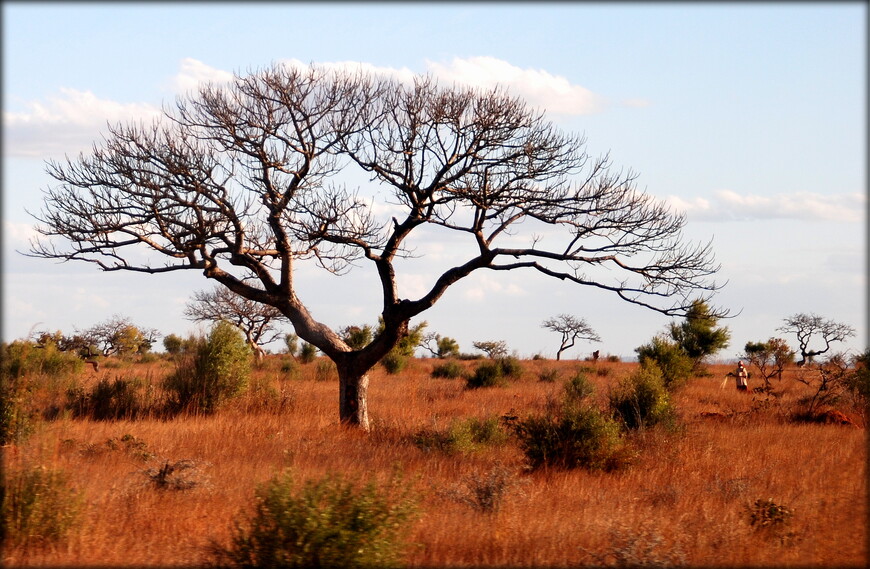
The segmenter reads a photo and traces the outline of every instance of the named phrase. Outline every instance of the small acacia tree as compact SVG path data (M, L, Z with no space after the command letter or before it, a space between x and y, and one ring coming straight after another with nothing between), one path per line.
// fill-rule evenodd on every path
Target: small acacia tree
M727 347L730 340L730 331L725 327L717 327L718 318L711 310L706 302L698 300L693 303L687 312L683 321L679 323L673 322L669 327L670 336L678 344L697 367L702 363L704 359Z
M155 274L181 270L197 271L247 300L275 307L289 319L299 337L317 347L336 364L339 377L339 417L343 423L368 429L368 373L408 332L408 322L433 306L452 285L478 271L528 271L613 293L623 300L671 315L685 314L699 290L711 295L718 287L711 279L718 269L708 245L685 243L682 234L685 218L634 187L635 173L611 170L609 157L592 158L584 151L585 139L561 132L538 111L504 91L440 86L430 77L418 76L405 83L369 72L337 72L310 66L276 65L220 85L209 84L179 99L160 121L115 125L90 154L48 164L48 172L58 183L47 190L29 254L40 258L87 261L106 271L132 271ZM365 261L377 275L383 329L365 348L353 349L333 328L317 320L298 293L296 267L307 261L340 276ZM403 296L397 281L398 260L409 257L422 228L429 228L423 239L450 233L467 239L466 247L456 249L457 261L439 271L418 297ZM369 177L364 197L335 180L346 169Z
M765 392L771 389L771 379L775 377L781 380L783 371L786 365L791 364L794 360L795 353L788 346L784 340L777 338L771 338L765 342L747 342L742 357L758 370L764 383Z
M148 352L160 336L159 332L155 329L137 327L130 318L122 316L116 314L104 321L99 323L84 331L77 334L74 338L79 338L82 344L86 346L95 345L100 349L103 356L109 356L116 355L121 356Z
M785 324L776 330L795 334L798 341L801 358L799 365L803 365L808 362L812 362L814 357L828 352L833 342L840 342L855 335L854 328L844 323L840 323L831 319L827 319L815 314L798 313L784 319ZM824 349L810 349L810 343L815 339L824 343Z
M556 361L560 360L562 352L574 346L577 340L586 340L592 342L601 342L600 338L596 332L586 323L584 319L575 317L567 314L562 314L557 317L551 318L545 321L541 326L547 329L561 334L561 343L556 355Z

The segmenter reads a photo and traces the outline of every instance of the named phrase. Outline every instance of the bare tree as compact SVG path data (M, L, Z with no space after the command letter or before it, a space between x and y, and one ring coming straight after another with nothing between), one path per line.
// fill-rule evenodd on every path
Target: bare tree
M808 362L812 362L814 357L828 352L833 342L840 342L855 335L855 329L847 324L837 322L831 319L827 319L815 314L799 313L784 319L785 324L776 329L783 332L796 334L798 340L801 359L797 365L802 366ZM825 348L813 350L809 347L814 337L825 344Z
M719 288L711 279L717 270L709 244L688 244L681 237L685 218L635 188L633 172L612 172L608 156L593 160L584 152L584 139L563 133L522 101L501 91L439 86L429 77L416 77L410 85L367 73L336 73L313 67L278 66L237 78L227 86L206 85L166 110L162 122L113 126L91 154L48 164L48 172L60 183L47 189L30 256L91 262L103 270L153 273L195 269L248 300L273 306L290 320L297 334L335 362L340 377L339 414L342 423L368 428L367 372L408 333L408 321L433 306L452 285L478 270L504 271L525 270L614 293L626 301L671 315L684 314L700 289L710 295ZM367 346L353 350L334 329L315 319L297 292L295 267L306 260L336 274L345 274L361 263L371 263L378 277L384 327ZM436 233L453 232L468 238L469 256L440 273L419 298L403 298L397 284L397 260L410 256L410 238L424 226ZM361 168L370 178L365 197L335 182L340 171ZM137 249L160 253L164 262L153 263Z
M241 296L221 285L210 291L196 291L193 298L186 306L184 311L185 317L193 321L215 323L225 319L242 331L258 362L262 361L265 351L262 346L282 337L283 332L275 327L282 321L286 321L286 317L274 306L257 302Z
M577 340L586 340L592 342L600 342L601 340L597 333L587 324L583 318L579 318L566 314L561 314L558 316L544 321L542 327L561 334L561 343L556 355L556 361L560 360L561 353L566 350L574 346Z

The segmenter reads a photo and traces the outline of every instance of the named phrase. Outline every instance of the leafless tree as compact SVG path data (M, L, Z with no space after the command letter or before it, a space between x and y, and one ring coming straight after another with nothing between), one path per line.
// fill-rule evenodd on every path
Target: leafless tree
M802 366L813 361L814 357L828 352L833 342L840 342L855 335L855 328L846 324L837 322L831 319L827 319L815 314L799 313L784 319L785 324L776 329L783 332L793 333L797 336L801 358L797 365ZM825 344L824 349L810 349L810 343L815 338Z
M685 243L681 233L686 219L634 187L634 173L612 171L608 157L590 159L583 138L562 133L539 113L503 91L438 86L430 77L417 77L409 84L362 72L355 74L277 65L236 79L226 86L207 85L177 101L160 122L112 126L91 154L48 164L48 171L59 183L47 189L30 256L95 263L101 270L161 273L179 270L197 270L244 298L275 307L290 320L299 337L317 347L336 364L340 378L339 415L343 423L368 429L367 373L408 331L409 320L433 306L452 285L478 270L505 271L523 270L611 292L626 301L671 315L683 315L700 290L710 295L719 287L711 280L717 269L709 245ZM345 274L361 263L371 263L378 276L383 328L367 346L353 350L334 329L315 319L297 292L295 267L308 260L335 274ZM468 237L469 256L440 273L419 298L402 298L397 283L397 260L411 256L409 238L429 226L428 239L442 231ZM359 168L370 176L365 195L337 183L336 173ZM139 253L141 249L160 254L161 264Z
M592 342L600 342L601 340L599 336L586 322L583 318L579 318L566 314L560 314L559 316L548 319L542 323L542 327L561 334L561 343L556 355L556 361L560 360L561 353L566 350L574 346L577 340L586 340ZM597 351L595 358L597 361Z
M184 312L186 318L198 322L217 322L223 320L230 322L242 331L258 362L262 361L265 351L262 346L282 337L283 332L275 327L282 321L286 321L286 317L274 306L257 302L241 296L221 285L210 291L196 291L192 299L186 306Z

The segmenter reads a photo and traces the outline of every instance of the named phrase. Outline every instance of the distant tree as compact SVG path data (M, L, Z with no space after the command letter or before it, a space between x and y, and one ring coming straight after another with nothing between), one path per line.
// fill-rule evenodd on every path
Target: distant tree
M556 355L556 361L560 360L562 352L574 346L577 340L586 340L592 342L600 342L601 340L597 333L586 323L584 319L575 317L567 314L560 314L559 316L545 320L541 327L561 334L561 344Z
M101 351L103 356L117 355L121 356L148 352L160 336L159 332L155 329L138 327L133 324L130 318L114 314L112 317L78 334L81 339L89 345L96 345Z
M163 340L163 345L166 352L171 355L176 355L180 354L184 346L184 342L183 338L174 334L170 334L165 336Z
M193 298L186 306L184 312L186 318L193 321L214 323L225 321L234 325L244 334L246 341L251 349L257 362L261 362L266 352L263 346L281 337L282 331L277 328L279 324L287 321L286 317L275 307L245 298L220 285L211 291L195 291Z
M730 333L727 327L716 327L718 319L706 302L699 300L695 300L687 312L683 321L679 323L672 323L669 327L670 336L685 352L688 357L692 359L696 368L705 358L727 347L730 340Z
M425 335L420 345L434 356L440 359L451 357L458 357L460 353L460 348L458 343L455 339L448 337L443 337L439 334L433 332Z
M757 369L764 383L764 389L769 391L771 387L770 380L775 377L781 380L783 371L786 366L794 361L795 352L789 348L785 340L777 338L771 338L765 342L747 342L742 357L748 361L750 365Z
M348 326L342 329L339 333L345 343L353 349L357 350L361 350L372 341L373 335L372 327L368 325L361 326Z
M407 334L409 322L435 305L454 284L479 271L526 271L613 293L625 301L673 316L687 312L691 298L719 290L712 278L718 270L709 245L688 243L683 236L685 217L635 187L635 173L611 168L610 156L590 157L581 136L562 132L537 109L500 88L490 90L438 85L432 77L419 76L403 83L372 72L341 73L319 67L273 66L221 84L208 84L166 106L164 116L150 124L135 122L115 125L87 154L48 164L48 172L58 183L47 189L29 255L50 259L84 261L106 271L130 271L153 274L191 269L251 301L276 308L289 319L300 338L313 344L335 363L339 378L339 418L343 424L369 429L367 398L369 371ZM352 349L330 326L318 321L299 295L299 267L308 262L340 276L364 262L374 271L384 330L361 350ZM436 273L417 298L402 294L397 271L401 260L410 256L416 236L432 227L466 239L468 256ZM344 171L369 176L365 197L348 188L336 176Z
M506 357L508 353L507 345L505 341L473 341L473 347L487 354L487 357L491 359L498 359Z
M801 359L798 365L803 365L808 362L812 362L814 357L828 352L833 342L841 342L850 337L855 336L855 329L847 324L837 322L831 319L827 319L815 314L798 313L784 319L785 324L776 329L783 332L794 333L797 337ZM810 344L814 337L826 345L823 349L811 349Z

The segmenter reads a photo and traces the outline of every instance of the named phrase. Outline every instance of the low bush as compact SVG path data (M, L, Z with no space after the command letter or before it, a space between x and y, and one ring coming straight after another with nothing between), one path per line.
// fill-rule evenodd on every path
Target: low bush
M479 363L473 374L466 378L466 389L472 389L503 386L506 385L507 381L498 363L490 360Z
M609 396L609 404L614 417L627 429L632 430L645 428L660 424L672 424L675 416L661 372L656 365L642 364L637 371L621 381Z
M2 494L2 516L0 528L0 537L4 543L17 546L43 545L63 540L79 521L82 508L81 496L69 485L67 476L63 471L37 466L12 471L6 470Z
M85 417L98 421L125 419L134 419L150 410L144 394L144 384L142 380L135 378L131 379L116 377L112 382L103 377L88 393L80 387L68 391L67 409L71 410L74 417Z
M340 567L355 568L400 566L404 547L403 539L417 510L416 501L408 487L397 478L381 490L373 482L362 486L333 475L299 486L290 473L285 473L258 487L253 514L236 526L230 547L213 546L215 565L222 567L264 567L285 568Z
M690 377L695 366L694 362L678 344L661 336L657 336L652 339L651 343L637 348L638 360L641 365L649 365L654 363L660 369L665 388L671 391L683 384Z
M573 406L583 403L594 391L594 387L588 379L583 371L577 371L572 377L563 384L563 402L565 406Z
M401 372L408 365L408 357L394 350L388 353L380 362L380 363L390 375L395 375Z
M444 432L431 429L422 429L416 432L412 438L415 445L426 451L436 450L447 453L461 452L465 453L474 452L486 446L500 445L508 439L508 435L504 430L498 417L478 418L473 417L455 421Z
M513 423L513 429L519 441L519 445L532 469L547 467L570 469L583 467L592 470L613 470L626 464L627 458L626 448L618 424L591 405L564 405L560 411L552 414L532 415Z
M436 364L431 373L432 378L438 378L455 379L463 376L464 372L463 366L454 360L449 360L445 362L437 365Z
M559 370L554 368L555 369L547 369L543 370L538 373L539 380L542 382L553 383L558 379L559 375Z

